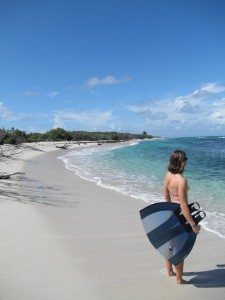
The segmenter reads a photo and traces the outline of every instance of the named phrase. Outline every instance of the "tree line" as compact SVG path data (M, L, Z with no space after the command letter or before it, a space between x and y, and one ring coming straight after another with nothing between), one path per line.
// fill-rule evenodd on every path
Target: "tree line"
M12 128L8 130L4 129L0 129L0 145L9 144L18 145L22 143L28 143L48 141L52 141L56 142L63 141L75 141L79 142L80 141L112 141L117 142L122 141L126 141L134 139L143 139L145 138L150 139L154 136L147 134L146 130L140 134L136 134L116 132L99 132L77 131L68 131L62 128L52 129L44 133L27 133L18 129Z

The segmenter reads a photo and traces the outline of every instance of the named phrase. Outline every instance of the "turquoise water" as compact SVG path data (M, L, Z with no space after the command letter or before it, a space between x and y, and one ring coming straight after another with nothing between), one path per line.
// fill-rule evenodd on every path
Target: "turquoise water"
M93 181L102 187L116 190L121 193L125 194L148 203L143 203L143 207L150 203L163 201L163 181L167 168L170 154L176 149L181 149L186 152L188 159L185 171L185 175L188 181L190 187L189 196L189 202L197 201L208 216L201 223L206 229L212 231L225 238L225 137L195 137L193 138L179 138L159 139L137 142L127 145L122 144L82 148L59 158L65 162L67 168L72 170L78 175L85 179Z

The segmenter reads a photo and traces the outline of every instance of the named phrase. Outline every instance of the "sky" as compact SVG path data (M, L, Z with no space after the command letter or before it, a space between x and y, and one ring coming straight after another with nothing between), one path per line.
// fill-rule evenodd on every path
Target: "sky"
M171 137L200 136L225 136L225 0L36 0L0 0L0 128L11 129L12 127L28 132L45 132L58 127L68 130L103 131L113 131L135 133L145 132L154 136Z

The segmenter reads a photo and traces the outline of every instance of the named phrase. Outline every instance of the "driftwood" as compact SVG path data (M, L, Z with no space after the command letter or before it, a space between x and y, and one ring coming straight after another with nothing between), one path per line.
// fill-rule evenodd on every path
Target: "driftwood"
M58 145L55 143L54 143L56 147L57 148L64 149L68 149L69 145L70 147L70 142L66 141L65 142L63 145Z
M0 179L9 179L11 176L21 174L19 175L24 174L26 173L22 172L14 172L16 173L7 174L3 173L5 174L0 174Z
M22 152L21 148L19 146L5 145L5 147L3 151L3 147L1 144L0 149L0 161L3 160L8 159L6 158L11 158L15 156L19 156Z
M65 149L66 149L70 146L68 145L64 145L62 146L56 145L56 148Z

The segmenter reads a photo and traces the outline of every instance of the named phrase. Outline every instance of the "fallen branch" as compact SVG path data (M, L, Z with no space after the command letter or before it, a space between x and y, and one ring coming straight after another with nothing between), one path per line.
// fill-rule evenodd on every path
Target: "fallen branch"
M70 146L70 142L66 141L65 141L63 145L61 144L62 145L58 145L55 143L53 144L57 147L55 148L66 149Z
M23 175L26 173L22 172L14 172L16 173L6 174L0 174L0 179L9 179L11 176L21 174L19 175L23 174Z
M21 148L20 146L10 145L7 144L7 145L0 146L0 160L4 160L3 161L7 159L7 158L11 158L15 156L19 156L22 152Z
M61 146L56 145L56 148L65 149L66 149L70 146L69 145L65 145Z

